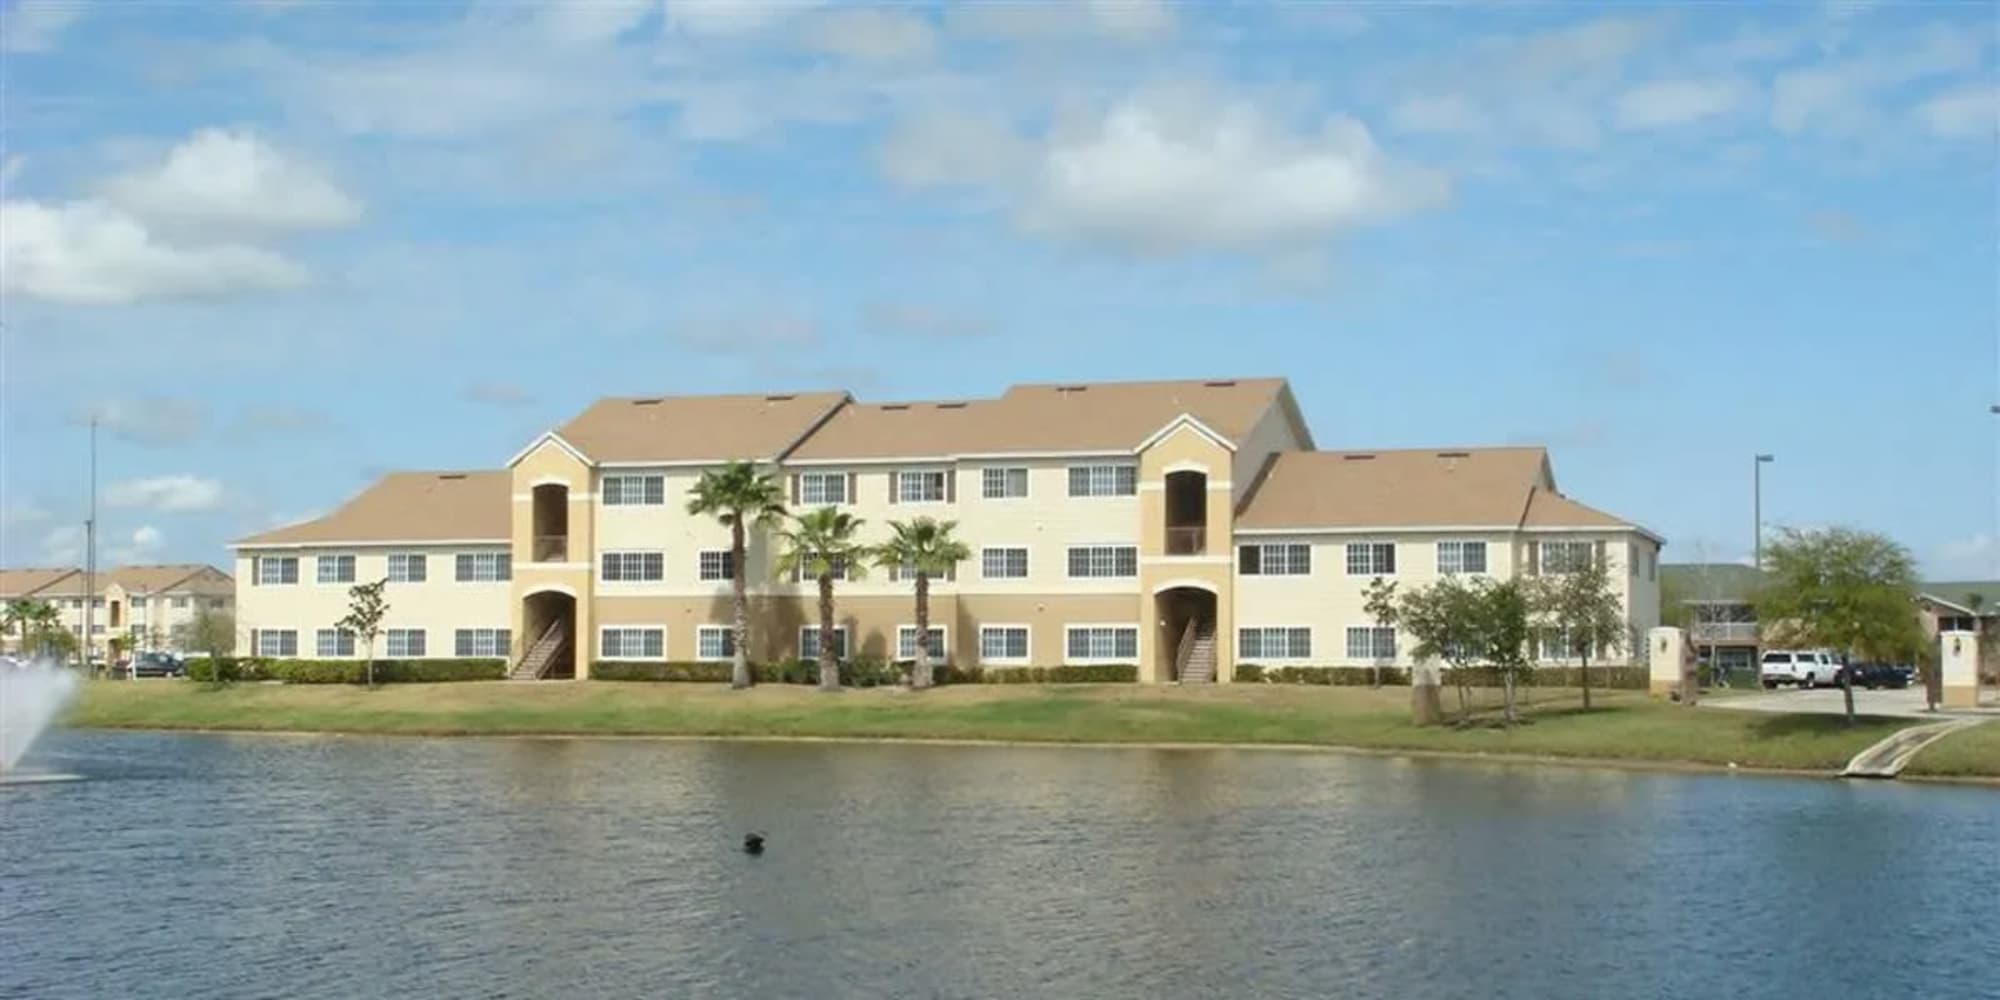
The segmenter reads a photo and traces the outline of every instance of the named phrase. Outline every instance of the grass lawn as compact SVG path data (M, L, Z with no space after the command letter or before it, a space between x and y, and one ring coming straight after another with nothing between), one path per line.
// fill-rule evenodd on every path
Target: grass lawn
M964 686L915 693L875 688L825 696L809 688L765 686L743 694L710 685L658 683L465 683L387 686L372 691L349 686L237 684L219 689L186 681L93 682L68 722L85 727L327 731L417 734L555 734L911 738L1084 742L1291 743L1366 748L1835 770L1861 749L1911 721L1866 718L1850 729L1837 717L1687 709L1626 692L1596 692L1596 710L1581 712L1574 690L1535 689L1526 724L1504 730L1490 708L1498 693L1478 691L1474 725L1423 729L1408 724L1408 689L1249 685L1192 689L1126 685ZM2000 757L1989 753L1983 773L2000 775ZM1456 694L1446 691L1446 710L1456 709ZM1977 745L1959 757L1974 758L1985 752Z
M1921 752L1905 770L1904 774L1963 777L1971 776L1992 777L2000 774L2000 719L1952 733Z

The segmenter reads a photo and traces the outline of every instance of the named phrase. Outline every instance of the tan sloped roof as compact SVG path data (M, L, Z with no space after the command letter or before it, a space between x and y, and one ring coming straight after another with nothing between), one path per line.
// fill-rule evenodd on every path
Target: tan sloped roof
M24 568L20 569L0 569L0 599L13 599L25 597L47 589L73 575L80 577L80 570L73 568Z
M1237 515L1236 526L1243 529L1297 529L1474 526L1512 528L1521 522L1533 488L1550 484L1545 448L1533 447L1286 452L1276 455Z
M1574 527L1631 527L1631 522L1591 507L1549 490L1537 489L1532 492L1522 524L1525 528Z
M1013 386L999 398L910 403L853 403L843 408L789 457L807 461L990 454L1121 452L1131 450L1184 413L1234 444L1243 440L1271 406L1281 404L1303 438L1306 432L1284 379L1273 378L1138 382L1029 384Z
M505 541L511 537L511 474L504 470L460 472L399 472L388 475L326 516L239 539L235 544L242 547L349 542L380 542Z
M180 564L176 565L144 565L120 567L110 571L107 582L115 582L129 593L140 594L169 593L186 593L210 595L233 594L233 578L219 569L202 564Z
M594 462L721 462L740 459L770 461L780 456L848 398L846 393L829 391L780 394L605 398L556 430L559 436Z

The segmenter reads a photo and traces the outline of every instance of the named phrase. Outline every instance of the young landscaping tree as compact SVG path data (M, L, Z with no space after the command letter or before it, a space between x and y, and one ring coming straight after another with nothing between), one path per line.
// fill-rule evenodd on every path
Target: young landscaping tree
M374 687L373 648L388 608L383 595L387 578L370 583L354 585L349 589L350 603L348 614L335 623L335 628L352 632L362 645L364 655L366 684L370 688Z
M1497 581L1482 577L1473 581L1475 628L1483 658L1502 676L1504 717L1509 726L1518 722L1516 692L1518 678L1533 671L1528 652L1530 634L1528 622L1529 600L1526 588L1522 581L1514 579Z
M749 636L746 573L746 529L752 527L766 531L780 524L785 515L783 491L771 474L758 472L752 462L734 461L718 471L705 472L692 488L687 510L692 515L711 515L730 529L734 620L733 625L734 650L731 688L742 690L753 684L748 660Z
M792 525L780 532L781 549L775 572L813 580L817 583L819 618L818 661L820 690L837 691L841 687L834 645L835 631L834 581L836 576L850 580L862 579L870 549L855 537L863 521L832 506L793 516Z
M1758 617L1780 646L1836 649L1851 658L1894 659L1920 651L1924 642L1916 611L1917 578L1913 556L1905 547L1881 534L1840 527L1822 530L1781 529L1763 551L1769 582L1755 600ZM1848 724L1854 721L1853 689L1842 673Z
M909 572L914 575L916 644L916 655L910 678L911 686L917 690L932 686L931 656L929 629L929 584L931 577L947 575L956 564L972 557L969 547L953 535L957 522L920 517L908 522L890 522L892 538L876 548L874 554L878 566L897 572Z
M1364 611L1378 627L1394 628L1397 617L1397 605L1396 584L1379 577L1373 578L1365 593ZM1371 687L1378 688L1382 685L1379 663L1370 663ZM1429 698L1433 704L1437 699L1436 685L1432 682ZM1426 714L1413 702L1413 713L1420 716ZM1413 670L1411 681L1414 688L1418 683L1418 678ZM1426 674L1426 679L1435 680Z
M1411 653L1422 671L1427 661L1442 660L1454 668L1461 719L1469 716L1470 669L1478 660L1484 647L1477 593L1458 577L1446 577L1426 586L1416 587L1395 598L1392 622L1416 641ZM1442 715L1435 683L1419 684L1418 671L1413 671L1413 718L1419 725L1440 720Z
M211 683L220 684L228 680L221 659L234 652L236 636L235 620L229 611L204 604L198 607L189 621L179 627L179 644L183 650L205 652L209 659L210 676Z
M1621 602L1613 588L1605 558L1600 554L1582 566L1565 573L1546 575L1535 578L1531 592L1531 608L1543 624L1564 630L1572 653L1579 657L1582 703L1585 710L1592 708L1589 668L1591 655L1598 650L1608 654L1624 645L1627 629Z

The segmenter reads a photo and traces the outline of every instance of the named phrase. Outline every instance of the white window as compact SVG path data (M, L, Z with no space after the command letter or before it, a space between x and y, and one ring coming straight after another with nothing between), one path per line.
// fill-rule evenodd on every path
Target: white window
M351 657L355 655L355 636L353 632L343 629L319 629L316 633L316 656L325 658L336 657Z
M950 657L945 628L938 626L931 626L928 630L930 659L934 663L947 663ZM897 660L915 660L917 653L917 628L913 625L905 625L898 628Z
M983 663L1025 663L1029 657L1029 629L1025 626L987 626L980 629L980 658Z
M427 556L421 553L390 553L387 558L387 578L390 582L405 583L419 583L427 581Z
M698 555L698 578L704 581L733 580L734 574L733 551L729 550L703 550Z
M664 476L660 474L621 474L604 476L601 486L605 506L664 506Z
M704 660L722 660L733 659L735 652L735 638L733 628L728 626L704 625L697 628L697 658Z
M982 576L987 579L1020 579L1028 577L1028 549L1024 547L995 547L981 549L981 566Z
M1590 566L1595 558L1595 542L1587 541L1540 541L1540 571L1545 574L1559 575L1581 570Z
M848 474L844 472L807 472L799 474L799 499L801 504L819 506L851 503L848 493Z
M1079 546L1068 549L1068 575L1072 578L1099 578L1132 577L1137 575L1137 549L1133 546Z
M145 611L147 605L147 598L143 596L134 596L130 598L130 607L135 612Z
M1028 497L1028 470L1023 467L1006 467L1002 468L986 468L982 470L982 499L1018 499Z
M169 605L171 609L184 610L189 607L189 598L185 596L176 596L169 599Z
M799 640L800 660L817 660L819 653L820 628L816 625L801 627ZM848 656L848 632L846 626L836 626L834 630L834 655L836 660L846 660Z
M351 555L335 555L316 557L316 582L322 584L352 584L355 579L355 556Z
M600 655L606 659L663 659L665 655L665 629L656 627L605 627L600 630Z
M471 629L456 629L454 635L454 655L458 657L507 657L511 655L511 631L504 628L475 628Z
M1396 654L1396 632L1393 627L1373 626L1361 626L1346 628L1346 651L1348 659L1369 660L1392 660Z
M404 658L422 657L426 655L426 632L422 629L388 629L385 634L386 638L386 655L393 658L399 657Z
M459 553L455 560L455 579L460 582L498 582L511 580L511 555L507 553Z
M1306 627L1249 627L1239 629L1239 658L1268 660L1279 659L1303 660L1311 657L1311 629Z
M660 552L603 552L601 559L601 580L608 582L656 582L664 579L664 554Z
M921 503L944 502L947 497L947 471L902 471L897 476L897 503Z
M297 632L293 630L262 630L257 632L255 646L257 655L268 657L297 657Z
M1482 574L1487 572L1487 544L1483 541L1439 541L1437 545L1437 571L1441 574Z
M1392 543L1349 543L1346 547L1346 567L1348 575L1374 576L1379 575L1394 575L1396 571L1396 546Z
M842 558L834 558L829 565L829 575L832 580L843 581L847 579L847 561ZM806 576L809 569L805 560L801 560L799 565L794 569L793 576L794 582L816 582L817 576Z
M1133 465L1117 464L1071 466L1068 471L1068 494L1072 497L1136 496L1137 467Z
M1248 576L1309 575L1311 571L1311 545L1302 543L1244 545L1239 547L1239 573Z
M1644 556L1646 564L1646 576L1649 581L1657 580L1657 561L1658 555L1656 550L1649 548L1644 551Z
M277 557L264 556L255 558L255 580L258 585L283 585L296 584L298 580L298 558L293 556ZM79 599L72 602L72 606L80 608L83 602Z
M1065 660L1070 663L1097 661L1129 662L1137 658L1138 629L1130 626L1077 626L1066 629Z
M1540 635L1541 659L1551 661L1576 659L1589 654L1590 650L1588 643L1574 642L1567 628L1556 627L1542 630Z

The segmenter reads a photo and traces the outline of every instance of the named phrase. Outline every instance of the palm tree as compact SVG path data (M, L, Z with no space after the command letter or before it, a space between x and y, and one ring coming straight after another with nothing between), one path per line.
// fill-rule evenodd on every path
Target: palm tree
M874 550L878 566L914 573L915 583L916 656L911 675L912 688L923 689L932 686L931 655L929 629L929 585L931 577L945 575L958 563L972 557L969 547L954 536L956 521L940 521L927 517L920 517L908 522L890 522L892 538Z
M7 630L20 629L22 634L21 651L25 654L36 652L46 653L65 644L62 640L67 638L61 627L59 610L50 602L33 600L16 600L8 603L4 615Z
M836 691L840 686L838 667L834 651L834 580L837 573L846 579L860 579L865 573L864 562L871 550L855 538L862 520L835 508L826 507L793 517L793 525L779 533L783 546L776 568L778 573L812 578L817 582L820 625L818 645L819 685L822 691Z
M692 515L711 515L731 529L731 561L734 607L732 689L750 688L752 680L747 654L749 638L745 566L746 525L768 530L780 523L785 514L782 489L771 474L758 472L752 462L735 461L718 471L705 472L692 488L687 510Z
M20 649L25 653L26 647L26 629L30 613L35 602L25 599L9 600L4 608L0 610L0 636L16 634L17 630L21 635Z

